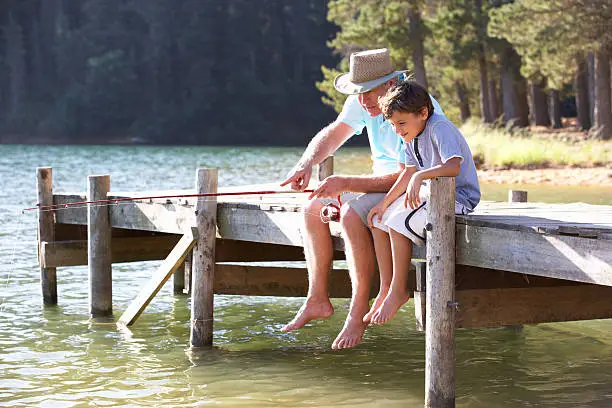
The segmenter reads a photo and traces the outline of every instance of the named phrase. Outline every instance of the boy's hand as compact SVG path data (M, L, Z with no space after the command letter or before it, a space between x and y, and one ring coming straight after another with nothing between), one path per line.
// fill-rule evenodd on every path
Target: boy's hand
M312 174L312 166L308 165L301 165L299 164L291 170L288 174L286 179L279 186L284 186L291 183L291 189L301 191L307 188Z
M404 200L404 206L407 208L409 205L411 209L416 209L421 202L420 197L420 190L422 182L421 177L417 171L411 178L407 188L406 193Z
M371 209L367 217L367 219L369 227L373 228L374 227L373 222L374 224L374 217L377 216L377 221L380 222L382 221L382 217L388 206L384 204L384 199Z
M309 199L316 197L323 198L335 198L340 195L347 190L348 185L348 181L345 177L333 175L328 177L320 183L318 187L310 194Z

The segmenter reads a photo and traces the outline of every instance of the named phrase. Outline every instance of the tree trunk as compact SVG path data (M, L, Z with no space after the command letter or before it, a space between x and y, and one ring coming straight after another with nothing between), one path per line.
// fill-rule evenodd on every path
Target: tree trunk
M558 128L562 128L562 125L560 109L560 101L559 90L554 89L550 91L549 98L550 99L549 104L549 110L550 120L552 124L553 128L557 129Z
M492 74L493 70L489 68L488 72L490 76L489 76L488 86L490 113L494 122L500 117L499 99L497 91L497 83Z
M541 83L530 83L530 87L532 106L531 110L533 115L533 124L537 126L550 126L550 121L548 109L548 103L547 96L543 89L545 83L545 79L539 82Z
M456 81L455 84L459 101L459 106L461 114L461 121L465 123L469 117L470 119L471 113L469 103L466 94L464 86L458 81Z
M479 53L480 54L478 58L479 70L480 96L480 105L483 123L493 123L494 119L490 111L489 92L488 85L488 78L487 65L484 50L481 46Z
M428 88L424 59L425 53L423 42L423 23L418 6L414 0L410 2L411 6L408 13L410 32L410 36L413 47L412 59L415 76L416 81L426 88Z
M523 127L528 126L528 106L527 99L526 82L520 73L520 67L521 63L520 58L516 53L512 47L508 45L505 50L501 53L501 59L500 63L501 67L501 78L503 117L504 124L511 128L516 126Z
M587 55L587 69L588 93L590 112L589 110L590 119L591 127L595 121L594 111L595 103L595 56L593 52L589 52Z
M591 107L590 103L588 79L587 67L587 63L585 59L582 55L576 57L577 68L574 77L574 89L576 96L576 104L578 121L582 130L587 130L591 128Z
M612 115L611 96L610 73L610 65L609 54L604 51L599 51L595 53L595 94L594 117L594 125L590 132L591 135L596 138L606 140L612 139Z
M9 81L10 85L9 90L9 115L14 118L21 108L25 98L25 68L23 31L18 22L9 13L9 21L5 30L6 42L6 62L9 68Z

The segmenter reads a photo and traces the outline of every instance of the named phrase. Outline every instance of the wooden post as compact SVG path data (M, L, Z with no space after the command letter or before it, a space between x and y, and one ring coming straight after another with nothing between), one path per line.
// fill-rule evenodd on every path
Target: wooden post
M173 291L174 295L180 295L184 294L185 284L185 274L186 270L184 261L176 270L173 275Z
M508 193L508 202L512 203L514 202L518 202L522 203L527 202L527 191L517 190L509 190Z
M426 329L425 407L446 408L455 406L454 362L455 358L454 342L455 316L457 305L455 301L455 219L454 211L455 193L455 178L437 178L431 180L426 231L427 262L426 293Z
M57 292L56 269L55 267L46 268L42 267L43 263L40 257L42 242L51 242L55 240L55 219L54 211L38 211L38 250L40 270L40 275L43 298L44 305L53 305L57 304ZM37 197L39 206L44 206L53 205L52 176L52 168L46 167L41 167L36 169L37 191Z
M198 241L193 251L192 270L192 278L190 285L192 293L191 302L191 335L190 342L192 347L211 346L213 330L213 293L215 258L216 224L216 197L207 197L198 199L196 207L196 224L198 231ZM196 173L196 190L197 194L217 193L218 174L217 169L198 169Z
M334 158L332 154L331 156L327 157L323 162L318 165L318 173L317 171L318 179L319 181L323 181L326 178L332 175L333 175L334 165Z
M419 261L414 263L416 270L416 288L414 292L414 299L416 323L416 327L418 331L424 331L426 326L426 262Z
M190 252L186 258L184 263L185 267L185 275L184 293L187 294L191 294L192 271L192 266L193 252Z
M89 286L90 313L92 317L107 316L112 315L112 286L111 229L109 217L109 209L108 205L88 204L88 252ZM88 177L88 201L106 200L110 189L110 175L95 175Z

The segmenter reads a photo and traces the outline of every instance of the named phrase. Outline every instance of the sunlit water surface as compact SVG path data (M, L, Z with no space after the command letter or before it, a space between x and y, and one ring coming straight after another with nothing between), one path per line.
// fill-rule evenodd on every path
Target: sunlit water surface
M172 296L169 285L165 286L131 330L120 331L112 322L94 322L88 317L87 267L58 268L59 306L42 308L36 251L36 214L19 212L36 201L35 167L52 166L55 192L85 191L87 174L111 174L112 189L126 191L192 188L197 167L219 167L220 186L279 181L298 158L301 149L174 147L150 147L0 146L0 407L147 406L186 407L211 405L257 407L419 407L424 403L424 335L416 331L412 301L388 325L368 329L361 347L336 353L329 348L347 313L347 300L335 300L336 312L330 320L317 322L296 333L282 334L279 329L301 305L301 299L219 296L215 298L215 349L189 351L189 298ZM612 325L609 320L592 322L535 325L516 330L501 328L457 331L457 406L462 407L612 407ZM155 262L113 265L113 304L115 316L120 316L159 263ZM612 204L612 190L603 188L556 188L529 186L530 200ZM361 173L368 168L368 158L363 149L348 149L336 155L336 172ZM485 200L505 200L508 186L483 186Z

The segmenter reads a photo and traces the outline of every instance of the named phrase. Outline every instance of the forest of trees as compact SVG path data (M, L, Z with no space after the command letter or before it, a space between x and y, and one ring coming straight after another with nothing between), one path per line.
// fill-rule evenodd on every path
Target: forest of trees
M476 115L484 122L520 128L529 125L561 127L561 116L577 115L579 126L595 138L612 139L612 116L610 58L612 54L612 3L608 0L83 0L0 0L0 141L95 143L136 140L147 143L184 144L303 145L318 129L335 117L330 105L338 109L344 98L331 85L334 75L347 69L347 56L358 49L390 47L396 68L412 68L415 78L430 88L452 120L459 122Z
M612 2L608 0L332 0L329 4L329 19L342 28L330 45L344 56L357 48L390 47L396 65L412 67L415 79L428 86L452 120L463 121L473 115L479 116L483 122L503 124L509 127L532 125L562 127L561 114L578 116L579 126L595 138L612 139L611 83L610 60L612 56ZM326 79L317 86L327 94L326 102L338 109L344 98L332 90L330 80L339 72L333 67L324 69ZM346 70L347 64L345 59L339 69Z
M37 140L50 142L101 143L117 140L170 144L266 144L303 145L327 121L333 120L334 111L321 103L321 95L314 83L322 78L321 65L334 65L340 60L325 46L338 29L327 21L327 0L0 0L0 142Z

